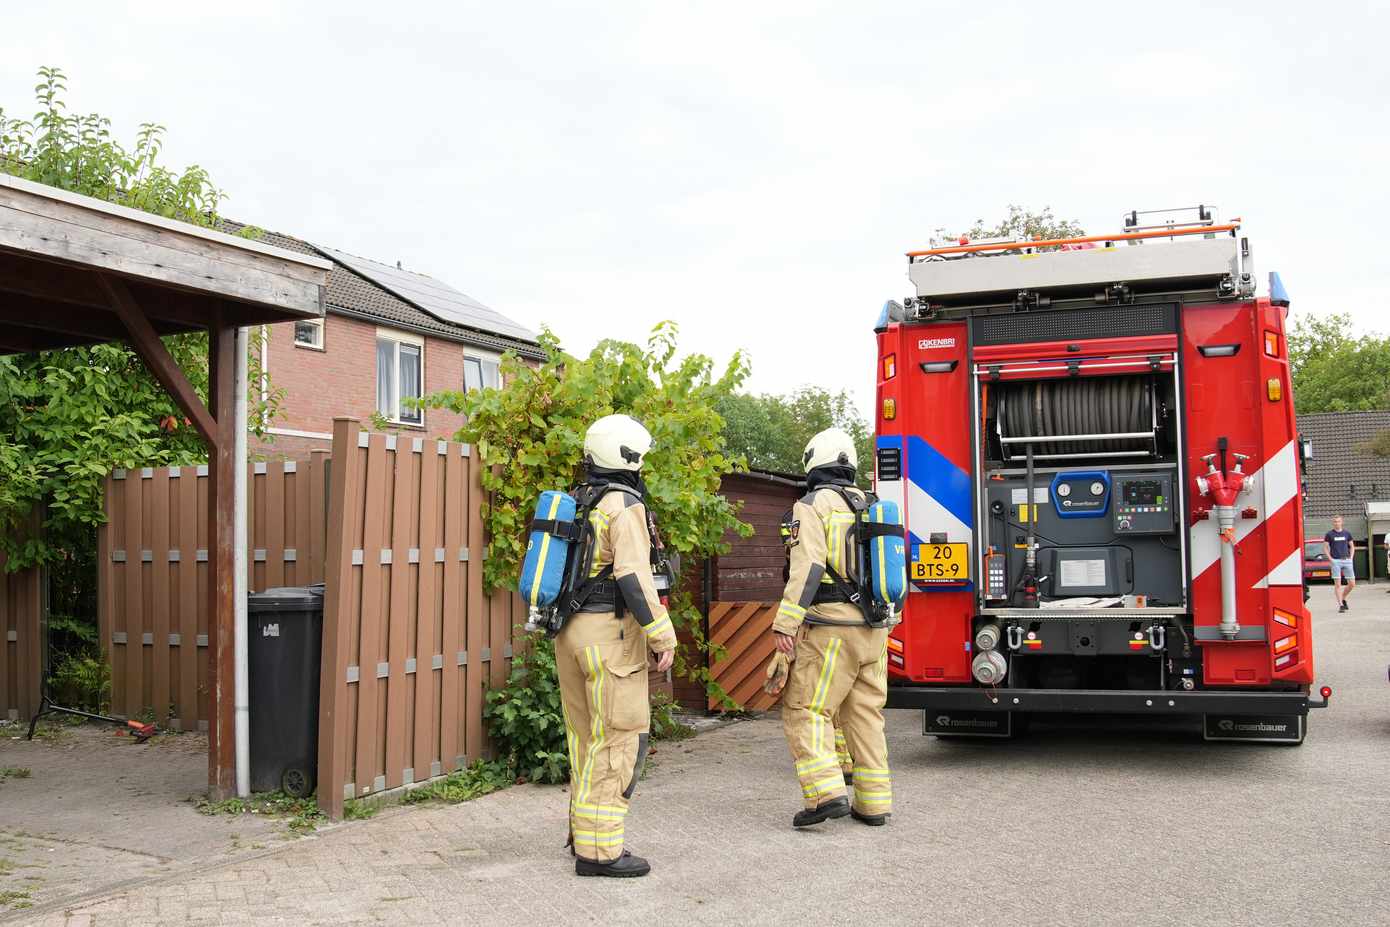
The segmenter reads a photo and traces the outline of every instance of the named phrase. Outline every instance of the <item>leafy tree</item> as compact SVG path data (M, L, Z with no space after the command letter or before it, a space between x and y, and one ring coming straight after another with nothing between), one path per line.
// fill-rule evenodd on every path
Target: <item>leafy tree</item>
M580 479L583 437L590 422L616 411L633 415L651 431L655 442L643 466L647 501L662 530L666 545L687 556L720 552L726 531L740 527L733 507L719 494L721 477L743 463L726 451L717 404L747 376L747 363L738 353L717 377L712 359L696 354L677 360L677 327L668 321L654 328L645 348L626 342L605 339L584 360L566 354L548 330L539 339L547 359L535 368L508 354L502 361L503 387L469 392L444 391L425 398L426 405L464 414L468 422L454 436L473 445L483 468L483 487L491 496L482 513L491 537L483 576L489 590L517 584L536 498L543 490L573 486Z
M677 359L677 327L668 321L654 328L645 346L605 339L584 359L569 356L548 330L539 339L547 359L534 368L508 353L502 359L502 387L466 393L444 391L425 398L426 405L465 414L468 422L454 437L472 444L482 466L482 486L490 494L482 515L490 537L483 576L488 589L516 586L535 502L542 490L574 486L580 479L583 437L590 422L615 411L633 415L649 429L655 442L643 466L647 502L669 548L690 560L727 550L726 533L750 534L751 528L737 520L735 508L720 493L721 478L745 463L726 449L718 404L748 376L745 356L736 353L720 372L710 357L696 354ZM688 630L703 649L700 615L683 592L677 591L670 604L673 623ZM700 655L677 654L676 670L718 692L706 669L703 651Z
M1302 316L1297 318L1288 335L1288 347L1296 411L1301 414L1324 412L1363 411L1390 407L1390 338L1379 334L1355 335L1349 315L1344 312L1318 316Z
M724 436L729 451L743 456L750 467L792 474L803 473L803 451L810 439L821 430L834 426L842 427L855 440L860 462L860 482L867 487L872 470L872 434L847 391L832 393L820 387L806 387L785 395L731 393L718 403L717 410L724 421Z
M103 521L102 488L105 475L115 467L182 465L205 459L207 451L188 421L131 350L118 343L0 358L0 546L8 572L43 563L49 566L49 620L55 690L64 701L98 708L109 698L109 679L96 637L96 527ZM165 129L158 124L143 123L130 147L115 139L105 116L70 114L65 101L66 77L57 68L41 68L35 92L39 110L30 120L12 119L0 108L0 172L205 227L216 226L223 194L198 165L174 172L159 162ZM208 378L208 339L205 333L164 338L165 345L200 395L205 398ZM259 433L277 410L282 390L272 389L266 402L252 389L250 419ZM250 353L251 383L260 382L259 351ZM42 528L34 530L32 512L43 512Z
M1050 207L1045 207L1039 212L1032 212L1012 203L1008 208L1008 215L996 225L987 227L983 219L978 219L966 235L972 239L1008 236L1016 240L1065 238L1086 235L1083 227L1075 221L1059 219L1054 216Z
M207 457L205 448L180 411L132 351L120 344L101 345L0 358L0 549L9 555L6 570L85 559L96 526L104 520L100 490L106 472L119 466L188 464ZM165 129L154 123L143 124L129 148L113 137L107 117L69 113L64 97L68 84L62 70L44 67L35 91L39 111L29 120L12 119L0 108L0 171L204 227L218 223L217 208L224 196L201 167L194 165L179 173L159 163ZM207 395L207 335L193 334L165 338L165 345L201 396ZM54 612L91 597L92 584L55 581ZM279 391L272 391L268 406L253 389L250 420L261 429L279 401ZM38 535L22 531L34 507L45 506L44 530Z

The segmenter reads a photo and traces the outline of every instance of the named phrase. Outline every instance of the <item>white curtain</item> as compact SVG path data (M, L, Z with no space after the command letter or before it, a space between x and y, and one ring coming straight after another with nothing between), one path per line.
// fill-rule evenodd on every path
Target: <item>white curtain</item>
M399 347L400 388L400 398L420 399L423 395L421 377L421 348L417 345L401 343ZM417 423L422 420L423 410L402 402L399 415L401 421Z
M386 418L394 420L397 416L397 391L395 353L396 343L385 340L377 340L377 411Z

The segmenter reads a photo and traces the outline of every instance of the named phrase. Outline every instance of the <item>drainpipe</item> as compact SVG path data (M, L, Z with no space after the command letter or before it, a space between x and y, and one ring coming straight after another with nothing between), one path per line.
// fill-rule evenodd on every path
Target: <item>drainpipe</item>
M235 435L233 467L234 479L234 701L235 773L237 794L243 798L250 794L248 630L247 600L248 586L247 530L248 498L248 375L249 329L241 326L236 332L235 353L234 423Z

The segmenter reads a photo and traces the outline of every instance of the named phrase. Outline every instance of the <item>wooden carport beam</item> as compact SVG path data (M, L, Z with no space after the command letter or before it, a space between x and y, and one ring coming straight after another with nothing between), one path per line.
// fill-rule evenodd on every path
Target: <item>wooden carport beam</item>
M99 279L137 354L189 418L205 442L209 455L209 648L209 792L217 800L235 795L234 676L234 588L235 414L235 326L229 325L220 310L209 326L209 358L208 403L205 407L189 380L168 351L123 280L101 273Z
M214 424L213 437L209 439L209 593L210 597L209 640L209 791L215 799L236 796L235 755L235 599L234 595L235 551L235 400L236 330L219 314L209 332L209 403Z
M198 396L194 388L154 330L144 312L135 301L123 280L103 274L98 276L109 297L110 303L123 325L134 348L152 374L175 400L191 421L211 450L217 445L217 422ZM209 395L213 393L210 370Z

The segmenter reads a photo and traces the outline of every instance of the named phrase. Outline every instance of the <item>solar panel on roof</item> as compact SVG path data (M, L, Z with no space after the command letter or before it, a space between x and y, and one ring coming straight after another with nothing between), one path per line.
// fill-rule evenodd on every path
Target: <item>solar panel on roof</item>
M441 320L484 331L535 342L536 334L469 296L435 279L333 249L321 249L354 271Z

